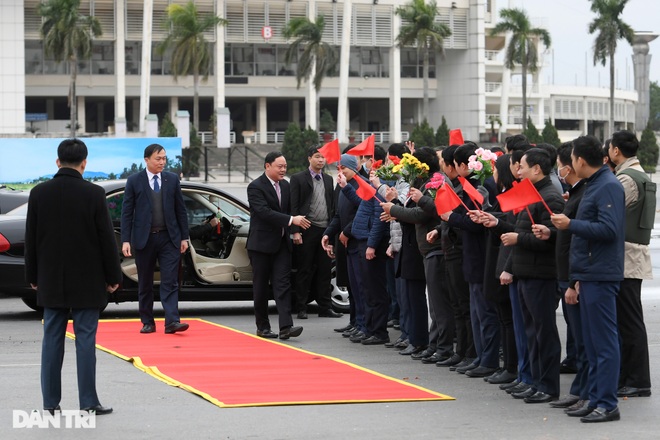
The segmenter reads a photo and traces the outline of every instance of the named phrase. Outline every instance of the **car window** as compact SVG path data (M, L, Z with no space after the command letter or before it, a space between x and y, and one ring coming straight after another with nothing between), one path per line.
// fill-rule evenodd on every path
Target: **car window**
M223 217L239 220L243 222L249 222L249 211L237 204L227 199L221 198L213 194L205 193L201 194L206 199L220 211Z
M123 202L124 194L123 192L107 197L107 204L110 214L112 222L114 227L119 227L121 223L122 206Z

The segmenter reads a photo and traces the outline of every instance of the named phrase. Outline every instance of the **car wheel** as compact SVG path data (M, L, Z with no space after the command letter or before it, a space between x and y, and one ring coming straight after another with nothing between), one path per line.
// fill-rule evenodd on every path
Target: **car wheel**
M348 290L344 287L336 286L336 279L334 276L331 281L330 294L332 305L332 307L335 312L348 314L350 311L350 306L348 294Z

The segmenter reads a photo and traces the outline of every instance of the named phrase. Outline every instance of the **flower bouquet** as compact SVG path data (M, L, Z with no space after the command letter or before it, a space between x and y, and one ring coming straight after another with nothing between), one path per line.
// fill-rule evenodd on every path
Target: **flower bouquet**
M493 175L493 169L498 156L493 152L483 148L478 148L475 152L475 154L469 157L468 164L468 168L474 172L475 177L477 177L483 186L485 179Z
M387 165L381 166L376 167L376 162L373 167L376 172L376 176L385 181L397 181L401 175L393 172L393 168L400 163L400 159L396 156L389 156L389 161Z
M444 175L438 172L436 172L426 184L425 187L429 195L435 200L437 190L444 185L445 181Z
M421 162L412 155L408 153L404 153L402 158L399 163L392 168L392 172L396 174L400 174L406 182L413 186L415 182L418 178L426 178L429 171L429 166Z

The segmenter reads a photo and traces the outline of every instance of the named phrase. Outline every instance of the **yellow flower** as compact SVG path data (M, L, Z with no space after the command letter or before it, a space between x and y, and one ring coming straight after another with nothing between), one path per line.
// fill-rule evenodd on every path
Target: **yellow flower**
M393 174L394 173L397 173L401 170L402 166L400 163L399 165L395 165L392 169Z

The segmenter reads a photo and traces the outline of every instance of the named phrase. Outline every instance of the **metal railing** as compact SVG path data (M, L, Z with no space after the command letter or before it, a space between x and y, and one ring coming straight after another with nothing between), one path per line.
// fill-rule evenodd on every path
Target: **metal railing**
M283 144L285 132L268 131L264 140L260 132L256 132L251 136L245 138L246 143L267 144ZM351 133L348 137L350 143L361 142L374 133L376 143L391 143L391 132L373 132L364 131ZM202 145L213 145L216 141L212 131L203 131L197 133L201 139ZM410 133L406 131L401 131L402 143L410 139ZM230 134L230 142L232 145L236 143L236 133L232 131ZM329 141L337 138L337 132L331 132ZM324 134L319 134L319 142L328 142L324 140Z

